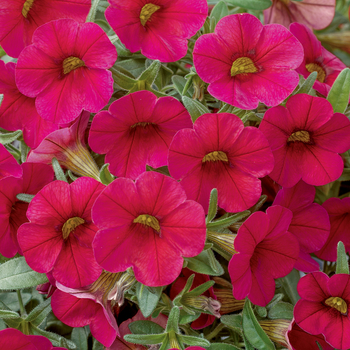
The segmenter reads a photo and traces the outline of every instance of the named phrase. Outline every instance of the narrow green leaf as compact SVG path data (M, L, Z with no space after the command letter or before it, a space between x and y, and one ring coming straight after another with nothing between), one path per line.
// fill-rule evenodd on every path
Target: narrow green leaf
M299 94L303 93L307 94L311 91L314 84L317 78L318 73L315 71L310 74L302 85L294 94Z
M9 310L0 310L0 318L5 319L5 318L8 319L16 319L20 320L21 318L19 314L17 312Z
M11 143L16 140L22 135L22 131L20 130L18 130L11 133L4 134L0 134L0 144L6 145Z
M151 65L139 76L137 80L140 81L146 81L151 85L153 84L159 72L161 65L160 61L158 60L154 60Z
M252 309L251 302L247 299L244 306L242 315L243 319L243 330L244 334L247 338L251 345L260 350L273 350L276 348L272 342L268 337L259 324L256 318Z
M254 350L256 349L252 346L244 335L243 333L242 335L244 342L245 346L245 350Z
M138 283L136 287L136 295L138 300L139 306L144 317L146 318L150 316L153 312L157 305L162 292L162 287L158 287L153 290L157 293L152 293L148 288L140 283Z
M146 345L159 344L163 342L167 335L168 334L162 333L164 334L128 334L124 336L124 339L128 342L136 344Z
M140 321L135 321L129 324L129 326L128 326L130 330L133 334L159 334L164 333L164 328L154 322L146 320L138 320Z
M187 268L195 272L206 274L212 276L218 276L223 275L224 271L220 263L215 259L217 262L217 267L216 272L211 266L210 257L208 251L210 250L205 250L195 257L191 258L184 258L187 262Z
M68 170L67 172L69 177L73 182L77 180L79 178L74 175L73 174L71 171L72 170Z
M202 312L193 312L195 310L191 310L193 313L194 314L189 314L183 309L181 309L180 312L179 324L182 325L193 322L194 321L200 317L201 313Z
M192 91L192 95L191 92L187 89L184 93L184 90L188 82L184 77L176 75L173 75L171 79L174 86L177 91L181 96L184 95L188 97L189 98L191 98L193 94L193 88Z
M93 339L93 346L92 350L104 350L105 348L102 344L95 339Z
M210 288L215 284L215 281L208 281L204 283L195 288L186 294L188 296L198 296L202 294Z
M196 274L192 274L187 280L185 285L184 287L176 297L182 297L184 293L186 293L191 289L195 275Z
M210 113L209 109L199 102L190 98L186 96L184 96L183 95L182 100L186 108L190 114L194 123L196 119L197 119L202 115L208 113Z
M184 335L180 334L182 335L178 335L178 338L184 343L191 346L195 346L208 347L210 346L210 342L208 340L194 336Z
M272 4L271 0L226 0L226 1L228 4L240 7L247 9L258 10L264 10L270 7Z
M0 290L14 290L27 288L32 287L48 282L46 274L42 274L34 271L30 268L26 262L24 257L20 257L18 258L12 259L0 265Z
M218 23L220 19L228 15L229 13L228 8L225 2L221 0L215 6L211 12L210 16L215 18L216 19L216 23Z
M211 191L210 195L209 204L208 214L206 220L207 224L208 223L214 219L217 213L218 194L218 192L216 188L215 188Z
M172 332L178 333L179 331L178 323L179 321L180 311L178 307L174 306L171 310L169 315L166 327L166 331L167 333Z
M293 310L294 308L292 304L280 301L281 302L279 302L272 306L268 312L268 318L271 319L285 319L292 320L293 316Z
M345 248L343 242L339 241L337 247L337 257L336 270L336 274L349 274L349 265Z
M19 311L20 309L19 303L18 300L18 296L16 292L9 292L5 293L0 293L0 301L6 305L7 307L13 311ZM23 305L26 306L31 299L33 294L29 293L21 293Z
M242 315L237 314L239 315L223 315L220 319L221 323L231 328L237 332L241 334L243 330L243 322Z
M331 103L333 107L334 113L344 113L347 107L349 102L350 88L350 68L345 68L338 76L333 84L331 89L328 95L327 100Z
M262 318L265 318L267 315L267 311L265 307L257 306L256 307L256 311L258 315Z
M113 68L114 69L111 69L113 77L114 82L122 89L127 91L132 89L137 83L138 82L134 79L124 74L117 69Z
M16 198L21 201L28 203L32 202L31 201L34 197L34 195L32 195L28 194L20 193L16 195Z
M320 345L318 341L316 341L317 347L318 345L319 350L323 350L322 346Z
M74 328L72 332L71 339L76 345L76 349L79 350L88 350L88 346L87 335L85 330L84 327L82 327L76 328L78 327Z
M211 343L210 347L206 349L209 350L241 350L241 348L239 348L231 344L219 343Z
M51 299L47 299L32 310L26 318L25 320L32 323L33 325L38 326L42 323L51 311Z
M297 291L297 285L300 279L300 272L295 269L293 269L291 273L284 277L277 280L281 283L281 284L285 292L289 298L293 305L297 304L296 303L300 298L300 297Z
M55 173L56 179L62 181L67 182L67 179L61 167L61 166L56 158L52 158L52 164L54 172Z
M234 223L235 223L243 219L252 213L248 210L245 211L241 212L228 217L223 219L219 219L213 222L211 222L207 223L207 228L210 229L219 229L228 227Z
M109 184L113 181L114 181L114 176L110 173L108 169L109 163L105 164L104 164L100 170L99 176L101 181L104 185L108 185Z

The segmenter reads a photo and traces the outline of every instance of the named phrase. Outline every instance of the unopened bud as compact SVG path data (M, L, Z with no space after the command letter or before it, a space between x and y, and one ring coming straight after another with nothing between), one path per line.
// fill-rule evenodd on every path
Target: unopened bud
M214 243L217 245L226 252L233 256L233 255L237 253L234 248L234 240L236 236L236 234L230 234L208 231L207 233L207 237L209 241L209 242Z
M288 343L286 339L286 334L291 323L292 322L287 320L281 319L277 319L275 320L267 320L259 321L260 326L261 326L264 331L273 342L280 344L285 347L288 348Z
M221 303L218 301L210 297L209 298L205 296L201 295L202 296L197 296L185 295L185 296L181 298L181 303L186 306L194 308L194 309L207 311L214 315L215 317L219 318L221 317L220 313Z

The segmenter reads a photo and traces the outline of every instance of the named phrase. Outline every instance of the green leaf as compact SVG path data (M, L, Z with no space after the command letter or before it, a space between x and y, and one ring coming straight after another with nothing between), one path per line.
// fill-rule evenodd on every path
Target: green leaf
M258 315L262 318L265 318L267 315L267 311L265 307L257 306L256 307L256 311Z
M231 5L241 7L246 9L257 10L264 10L270 7L272 4L271 0L226 0L227 3Z
M126 341L131 343L145 345L158 344L162 343L165 339L167 335L168 334L162 333L164 334L128 334L123 337Z
M196 119L202 115L208 113L210 113L209 109L199 102L190 98L186 96L184 96L183 95L182 100L185 106L192 118L192 120L194 123Z
M210 346L210 342L208 340L194 336L184 335L180 334L182 335L178 335L178 338L184 343L191 346L197 346L206 347Z
M154 60L151 65L139 76L137 80L140 81L146 81L151 85L153 84L159 72L161 65L160 61L158 60Z
M13 311L19 311L20 309L19 303L18 300L18 296L16 292L12 292L12 293L7 292L5 293L0 293L0 301L6 305L7 307ZM31 299L33 294L29 293L21 293L23 305L26 306Z
M272 342L268 337L259 324L256 318L252 309L251 302L247 299L244 306L242 315L243 319L243 328L244 334L247 338L251 345L260 350L274 350L275 348Z
M180 311L178 307L174 306L171 310L169 315L166 327L166 331L167 333L172 332L178 333L179 331L178 323L179 321Z
M244 342L245 346L245 350L254 350L256 349L252 346L244 335L243 333L242 335Z
M219 276L225 273L220 263L214 258L216 260L212 261L214 257L210 257L209 252L209 250L205 250L195 257L189 258L184 258L187 262L187 268L195 272L196 272L212 276ZM215 271L211 266L211 264L216 262L217 266Z
M1 134L0 135L0 144L6 145L11 143L16 140L22 135L22 131L20 130L18 130L11 133Z
M317 78L318 73L315 71L311 73L302 85L294 94L300 94L302 93L309 94Z
M158 303L160 297L162 293L162 287L158 287L153 290L155 293L151 292L148 288L140 283L138 283L136 287L136 295L138 300L139 306L144 317L146 318L150 316L156 307Z
M185 91L185 94L184 91L185 87L187 83L186 79L181 76L175 75L173 75L171 79L175 88L177 91L181 96L184 95L188 97L189 98L191 98L193 94L193 90L194 89ZM192 94L191 93L192 90Z
M16 198L21 201L28 203L32 202L31 201L34 197L34 195L32 195L28 194L20 193L16 195Z
M243 320L241 315L223 315L220 319L221 323L231 328L235 331L241 334L242 334L243 326Z
M319 350L323 350L322 346L320 345L318 341L316 341L317 347L318 345Z
M349 274L349 266L345 248L343 242L339 241L337 247L337 257L336 270L336 274Z
M289 298L293 305L297 304L296 303L300 298L300 297L297 291L297 285L300 279L300 272L295 269L293 269L291 273L284 277L277 280L281 283L281 284L285 292Z
M8 261L0 265L0 290L15 290L27 288L32 287L48 282L46 274L42 274L34 271L30 268L26 262L24 257L20 257Z
M117 69L113 68L114 69L111 69L113 77L114 82L122 89L125 90L130 90L134 87L137 82L136 80L124 74Z
M101 181L104 185L108 185L109 184L113 181L114 181L114 176L110 173L108 169L109 163L105 164L104 164L100 170L99 176Z
M38 326L42 323L51 311L51 299L47 299L32 310L26 318L25 320L32 323L33 325Z
M88 346L87 335L85 330L84 327L80 327L78 328L74 328L72 332L71 339L76 345L76 349L79 350L88 350Z
M57 180L64 181L64 182L68 182L66 177L61 167L61 166L56 158L52 158L52 164L55 175Z
M235 223L243 219L252 213L248 210L241 212L228 217L223 219L218 219L212 222L210 222L207 224L207 228L216 230L228 227L234 223Z
M0 318L5 319L16 319L20 320L21 318L19 314L17 312L9 310L0 310Z
M273 298L268 304L266 307L267 310L269 310L276 304L284 298L284 294L282 293L278 293L276 294L275 294Z
M133 334L159 334L164 333L164 328L154 322L146 320L139 320L131 323L128 326L130 330Z
M215 281L208 281L202 284L190 291L191 292L186 293L187 296L198 296L202 294L215 284Z
M201 313L199 311L198 313L194 312L194 314L190 314L186 313L182 308L180 311L180 313L179 324L182 325L192 322L200 317ZM190 310L193 311L195 310Z
M105 348L102 344L95 339L93 339L93 346L92 350L104 350Z
M230 344L220 343L211 343L210 347L206 349L211 350L240 350L242 349Z
M333 106L334 113L344 113L348 105L350 92L350 68L345 68L338 76L333 84L329 93L327 99Z
M211 12L210 17L212 17L216 19L216 23L218 23L220 19L228 15L229 13L228 8L225 2L223 1L219 1L215 6Z
M294 308L292 304L284 302L281 301L272 306L268 312L268 318L271 319L285 319L292 320L293 316L293 310Z
M218 194L218 192L216 188L213 188L210 194L209 205L208 214L206 218L206 222L208 223L214 219L217 213Z

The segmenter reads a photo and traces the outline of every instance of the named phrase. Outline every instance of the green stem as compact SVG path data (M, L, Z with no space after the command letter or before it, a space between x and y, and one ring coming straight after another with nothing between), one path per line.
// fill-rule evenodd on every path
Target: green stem
M26 314L26 313L23 302L20 290L15 291L17 292L18 302L19 300L20 312L21 316L27 315Z
M205 337L208 340L210 340L216 336L222 331L225 326L224 324L220 323L216 328Z
M188 70L182 66L179 62L172 62L172 64L173 64L179 69L183 72L187 74L189 73L189 70Z
M96 15L98 5L100 1L101 0L94 0L91 6L91 8L86 20L86 22L94 22Z

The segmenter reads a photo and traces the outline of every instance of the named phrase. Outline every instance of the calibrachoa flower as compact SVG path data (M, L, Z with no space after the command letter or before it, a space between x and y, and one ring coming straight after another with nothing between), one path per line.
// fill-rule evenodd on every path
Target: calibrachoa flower
M318 72L317 79L312 87L322 95L327 96L334 82L339 74L346 66L342 61L323 47L320 42L311 30L304 25L298 23L294 23L290 25L290 30L300 42L303 46L304 50L304 59L300 66L295 70L305 78L306 78L314 71Z
M269 176L283 187L292 187L301 179L310 185L321 186L338 179L342 173L344 165L341 157L338 153L346 152L350 147L350 121L345 115L338 113L333 114L333 109L330 103L325 99L304 94L298 94L291 97L286 103L286 107L280 106L269 109L265 114L259 128L268 139L275 159L275 166Z
M9 56L18 57L20 53L24 48L32 43L32 35L37 28L47 22L62 18L71 18L80 22L84 22L91 6L91 0L72 0L68 1L54 0L2 0L0 10L0 44Z
M316 192L314 186L309 185L300 180L293 188L284 188L279 191L273 204L283 206L292 211L293 217L290 225L288 231L296 237L299 243L300 248L298 260L294 268L306 272L310 272L319 270L319 265L315 260L311 258L310 253L314 253L322 248L328 238L330 230L330 226L329 217L326 210L320 204L313 203Z
M203 208L197 202L186 200L186 195L181 185L169 177L156 172L145 172L134 181L124 178L119 178L112 182L101 194L96 201L92 211L93 220L99 229L93 243L94 251L97 262L107 271L116 272L125 271L128 267L133 267L136 280L148 286L163 286L171 283L179 276L183 263L183 257L192 257L197 255L203 250L206 237L206 228Z
M234 242L234 248L238 253L233 256L228 265L229 272L233 287L233 296L237 299L243 299L247 297L256 305L265 306L270 302L274 295L275 287L275 283L274 279L283 277L292 271L298 256L299 250L299 245L294 235L287 231L292 219L292 212L288 209L277 205L268 208L266 214L262 212L255 212L246 220L240 228Z
M17 240L17 232L19 227L24 223L28 221L26 214L28 203L19 200L15 197L21 193L31 194L34 195L46 185L52 181L53 181L54 175L52 168L47 165L41 164L37 164L23 163L21 166L23 170L23 177L17 178L11 176L0 180L0 205L1 209L0 216L0 253L6 257L11 258L18 252L22 254L22 252Z
M5 95L0 107L0 127L10 131L15 131L21 129L23 132L23 138L27 145L33 148L37 147L44 137L50 133L58 129L58 126L40 117L35 106L35 99L26 96L19 92L15 82L15 70L16 64L12 62L6 64L0 59L0 93Z
M208 88L209 93L220 100L243 109L255 109L260 101L269 106L277 105L290 95L299 82L299 75L293 70L299 67L303 59L303 48L297 39L283 26L276 24L263 26L259 19L249 14L237 14L224 17L218 23L213 34L202 35L196 42L193 53L194 64L197 72L201 79L210 84Z
M31 152L28 157L28 162L50 164L55 156L61 165L79 175L92 177L99 180L99 170L89 151L87 149L85 143L85 132L89 121L90 113L84 110L74 123L70 126L53 132L46 137L36 149Z
M267 141L263 135L257 128L251 127L244 128L244 124L236 115L225 113L218 114L205 114L196 120L193 129L183 129L176 134L170 146L169 153L169 172L176 179L180 179L188 198L198 201L207 213L208 208L210 192L215 187L218 191L218 205L229 212L238 212L249 208L255 204L261 195L261 181L257 178L267 175L273 167L273 157Z
M18 178L22 176L23 172L22 168L18 163L14 157L12 155L4 146L0 144L0 179L10 176L13 176Z
M327 342L334 347L340 350L347 350L350 346L350 322L349 318L350 292L350 276L347 274L338 274L334 275L330 278L322 272L315 272L305 276L299 281L297 289L301 298L294 307L294 315L296 323L305 331L314 335L323 334Z
M157 98L151 91L138 91L119 99L111 104L108 111L102 111L94 117L90 133L89 144L93 151L102 154L107 152L105 162L110 164L109 168L111 173L117 176L128 177L134 179L146 170L146 164L155 168L167 165L168 148L176 132L183 128L192 128L193 124L189 113L179 101L170 96Z
M94 23L85 23L81 24L71 19L62 19L47 23L36 30L33 36L33 44L25 48L19 56L16 69L16 82L19 90L25 95L32 98L36 97L35 104L40 115L45 119L57 124L62 124L71 122L85 109L91 112L97 112L107 104L113 92L113 83L112 74L108 69L113 65L117 58L116 48L110 41L101 27Z
M332 22L335 12L335 0L299 0L295 1L289 0L273 0L272 6L264 11L264 20L265 24L275 23L279 23L288 28L291 23L296 22L302 23L311 28L318 30L325 28Z
M97 229L91 218L91 209L97 197L104 188L102 184L91 178L81 177L71 184L61 181L54 181L42 189L32 200L27 211L27 216L30 222L21 226L18 232L18 240L28 264L32 269L41 273L46 273L52 270L53 277L60 283L72 288L76 288L90 284L98 278L102 270L95 260L91 246Z
M330 221L330 234L328 239L320 251L315 253L318 257L324 260L331 261L337 261L337 245L340 240L345 244L346 251L350 252L350 198L347 197L342 199L336 198L331 198L325 201L322 205L327 211L329 215Z
M25 335L18 330L13 328L8 328L0 331L0 345L1 349L8 350L8 349L15 350L38 350L36 349L45 350L67 350L61 347L57 347L53 348L52 344L47 338L43 336L29 335Z
M174 1L164 0L108 0L111 6L106 9L105 14L107 20L122 42L132 53L140 50L143 55L151 59L158 59L163 62L171 62L179 60L187 54L187 39L193 36L203 25L208 13L208 6L206 0L178 0Z

